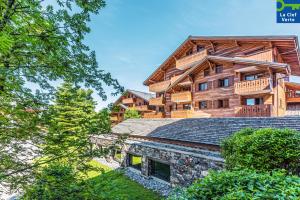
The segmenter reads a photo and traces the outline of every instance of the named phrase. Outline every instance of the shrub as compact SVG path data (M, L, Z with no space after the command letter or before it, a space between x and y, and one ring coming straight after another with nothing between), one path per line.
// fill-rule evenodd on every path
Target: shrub
M221 146L222 150L222 154L226 161L226 169L241 168L248 168L263 171L271 171L275 169L284 169L294 174L300 174L300 132L288 129L268 129L260 129L256 130L252 129L244 129L236 133L222 142Z
M41 172L39 172L34 183L26 190L24 195L21 199L28 200L61 200L65 199L67 200L80 199L84 199L83 191L87 189L85 185L77 178L75 172L71 166L55 163L43 168Z
M287 176L282 172L273 172L272 175L269 173L258 173L252 170L242 170L238 171L225 171L215 172L211 171L208 176L203 179L200 179L188 188L181 191L176 194L170 196L169 200L206 200L215 200L220 199L224 200L243 199L264 199L268 200L277 199L281 199L298 200L300 197L300 178L296 176Z
M137 110L135 109L127 109L124 114L124 118L127 119L141 118L141 116Z

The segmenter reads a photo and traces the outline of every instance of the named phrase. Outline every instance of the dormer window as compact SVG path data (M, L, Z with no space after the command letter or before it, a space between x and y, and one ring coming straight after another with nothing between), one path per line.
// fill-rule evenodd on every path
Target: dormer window
M193 52L193 50L191 49L186 52L186 56L188 56L192 54Z
M201 45L197 45L197 52L199 52L205 50L205 46Z

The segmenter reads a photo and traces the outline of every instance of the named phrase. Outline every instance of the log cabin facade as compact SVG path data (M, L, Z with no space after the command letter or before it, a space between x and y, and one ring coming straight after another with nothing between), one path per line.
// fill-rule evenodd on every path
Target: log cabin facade
M143 117L146 113L155 111L155 107L149 105L149 100L154 97L154 95L150 93L140 92L142 91L130 90L128 89L120 96L114 104L114 107L111 113L111 117L110 118L113 125L118 123L124 120L124 114L127 109L136 109Z
M238 37L196 37L190 36L167 59L161 66L157 69L144 81L144 85L149 87L150 92L154 92L157 95L149 100L149 105L155 106L155 112L150 112L144 115L145 118L180 118L215 117L272 117L288 115L292 115L300 110L300 85L289 82L291 75L300 75L300 68L298 46L298 40L296 36L258 36L246 37L242 36ZM293 113L288 111L293 109Z

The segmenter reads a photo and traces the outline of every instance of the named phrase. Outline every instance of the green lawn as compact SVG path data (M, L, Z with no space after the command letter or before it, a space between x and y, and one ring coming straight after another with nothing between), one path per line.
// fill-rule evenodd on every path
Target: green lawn
M116 200L158 200L163 198L153 191L144 188L144 187L139 184L131 180L122 173L118 171L112 170L108 167L103 165L96 161L92 161L90 165L97 167L101 167L105 170L102 174L99 169L99 171L93 171L89 172L87 181L91 184L90 192L88 193L92 195L91 199Z

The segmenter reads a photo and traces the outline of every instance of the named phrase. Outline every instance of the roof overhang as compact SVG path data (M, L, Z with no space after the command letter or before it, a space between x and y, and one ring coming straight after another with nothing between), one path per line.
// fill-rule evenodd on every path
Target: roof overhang
M215 61L221 62L239 64L249 65L253 67L254 64L256 66L254 67L263 68L271 68L277 72L288 74L290 73L290 69L289 65L281 63L268 62L262 61L249 60L242 58L232 58L217 56L207 56L201 60L188 70L186 72L182 74L182 76L175 81L167 88L165 92L169 91L171 89L178 84L178 83L201 67L204 63L209 62L217 62Z
M235 42L243 41L256 42L254 41L261 42L265 41L268 42L277 42L279 46L282 46L282 49L280 53L288 60L290 60L292 56L287 54L294 54L293 56L298 61L293 61L292 69L293 71L292 75L300 75L299 45L298 41L298 37L295 35L280 35L276 36L190 36L170 55L152 74L142 83L147 86L152 83L150 82L151 78L161 71L163 71L163 67L172 59L174 59L175 55L185 46L188 44L194 43L191 41L202 41L200 40L212 42L229 41L237 41ZM290 44L290 48L286 48L286 44L283 43L286 42L292 43L293 45ZM287 51L285 50L283 49L287 49Z

